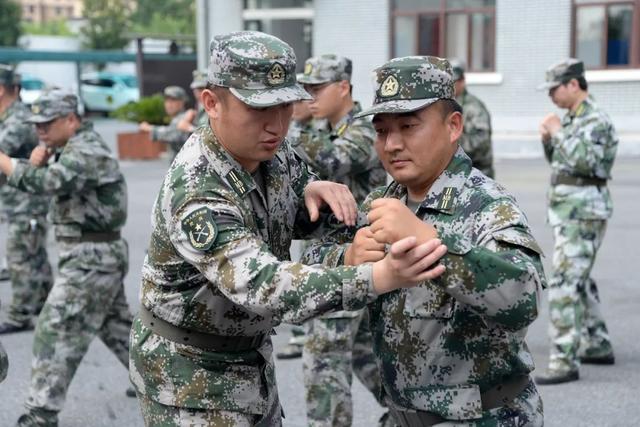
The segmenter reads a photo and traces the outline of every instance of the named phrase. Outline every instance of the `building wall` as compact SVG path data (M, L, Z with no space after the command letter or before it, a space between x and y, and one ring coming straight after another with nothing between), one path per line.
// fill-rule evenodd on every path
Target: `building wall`
M20 0L19 3L22 6L23 20L35 23L41 23L53 20L65 20L71 18L79 18L82 16L83 4L82 0Z
M352 80L354 93L354 98L362 102L364 106L368 106L372 103L373 93L371 78L371 70L389 60L389 0L351 0L347 2L340 0L314 0L315 13L313 31L313 54L335 53L352 59L354 68Z

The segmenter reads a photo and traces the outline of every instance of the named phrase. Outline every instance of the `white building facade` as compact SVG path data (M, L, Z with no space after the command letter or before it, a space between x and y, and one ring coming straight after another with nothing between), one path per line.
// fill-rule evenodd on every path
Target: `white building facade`
M535 91L549 65L571 56L585 60L590 91L600 105L610 114L620 134L620 154L640 154L640 0L370 0L198 0L199 23L198 34L199 65L206 68L209 40L213 35L235 30L256 29L276 35L293 46L301 64L308 55L334 53L351 58L354 64L353 81L355 97L366 106L372 101L371 70L395 56L427 54L464 59L468 65L467 79L469 90L481 98L492 113L496 157L543 155L537 136L538 123L546 113L556 110L546 93Z

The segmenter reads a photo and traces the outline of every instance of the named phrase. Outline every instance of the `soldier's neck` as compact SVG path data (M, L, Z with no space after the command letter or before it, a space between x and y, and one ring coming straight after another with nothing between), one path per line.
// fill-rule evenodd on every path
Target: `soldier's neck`
M580 105L588 98L588 92L587 92L582 91L578 96L575 101L572 105L570 109L570 112L575 113Z
M336 111L337 112L328 118L330 124L332 129L335 129L336 125L354 108L354 103L352 99L348 97L344 102L340 109Z

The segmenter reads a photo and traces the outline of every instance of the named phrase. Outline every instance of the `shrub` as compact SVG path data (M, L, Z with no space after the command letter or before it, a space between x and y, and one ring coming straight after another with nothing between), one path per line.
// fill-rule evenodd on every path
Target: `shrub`
M160 94L142 98L137 102L132 102L118 108L111 113L111 117L139 123L142 122L147 122L153 125L160 125L167 124L169 121L164 109L164 97Z

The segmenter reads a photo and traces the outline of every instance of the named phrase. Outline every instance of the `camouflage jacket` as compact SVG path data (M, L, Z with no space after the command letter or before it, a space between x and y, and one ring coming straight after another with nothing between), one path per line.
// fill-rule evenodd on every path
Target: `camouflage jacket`
M36 194L49 194L53 195L50 217L55 227L55 237L78 237L84 232L108 232L120 230L126 221L127 211L127 192L125 180L119 168L118 162L100 135L95 132L90 122L84 122L73 137L64 145L57 160L44 167L33 167L25 160L18 161L8 181L9 184L23 191Z
M143 267L141 297L143 305L159 317L181 328L225 336L253 336L268 333L282 321L295 323L331 309L359 309L375 297L371 286L371 266L345 267L329 270L316 266L310 267L288 261L291 240L313 230L318 234L325 232L324 226L310 225L303 200L304 188L314 178L286 143L280 147L273 159L260 164L264 187L239 165L219 144L210 127L202 127L193 133L170 167L155 203L152 215L152 234L148 253ZM157 368L148 369L133 382L144 382L145 394L163 404L201 408L214 408L262 413L276 392L274 377L262 381L254 352L226 353L207 351L191 346L181 347L181 355L154 350L157 354L142 354L138 360L156 361ZM267 340L257 350L272 373L271 342ZM207 369L205 365L215 361L218 367ZM196 388L194 378L199 380Z
M356 103L353 109L337 123L333 130L327 122L324 128L313 132L303 132L298 140L292 142L297 152L321 179L342 183L348 186L358 203L362 202L368 193L377 187L386 184L386 174L378 158L374 148L375 131L370 121L365 118L354 119L353 116L361 111L360 105Z
M32 151L38 144L38 138L33 125L24 121L31 113L29 109L19 101L15 101L0 117L0 151L13 158L28 159ZM0 213L10 216L21 215L43 216L48 212L50 199L49 195L32 195L7 185L0 185Z
M540 257L541 251L533 238L525 217L512 196L498 184L471 167L471 160L459 149L447 168L434 183L415 214L438 229L439 236L449 249L440 262L447 268L443 276L410 289L404 289L384 295L369 307L375 351L385 391L397 405L436 413L447 419L460 420L480 418L482 410L480 393L515 375L526 375L534 369L533 360L524 340L527 328L537 316L540 296L546 282ZM330 233L327 242L308 249L304 258L310 262L321 262L330 266L340 264L346 246L334 244L352 240L355 230L343 228ZM372 201L381 197L406 198L406 188L394 182L371 193L363 205L366 213Z
M0 384L6 377L8 372L9 364L7 353L2 345L2 343L0 343Z
M580 177L593 177L607 180L611 178L611 171L615 158L618 140L613 124L607 114L590 98L587 98L574 112L569 112L563 117L561 130L553 136L549 142L543 145L546 157L550 164L553 174L569 175ZM554 226L573 219L585 220L596 219L606 219L611 216L613 209L611 194L607 187L562 185L550 186L548 197L549 201L548 218L549 223Z
M493 178L494 176L492 146L491 135L492 135L491 118L489 113L483 102L475 96L471 94L465 89L461 95L455 99L463 108L464 123L463 134L459 140L460 145L471 159L474 167L478 169L486 175Z
M177 126L184 117L187 112L183 111L172 118L169 124L165 126L152 126L151 139L154 141L161 141L168 144L173 152L176 153L181 149L190 134L187 132L180 131Z

